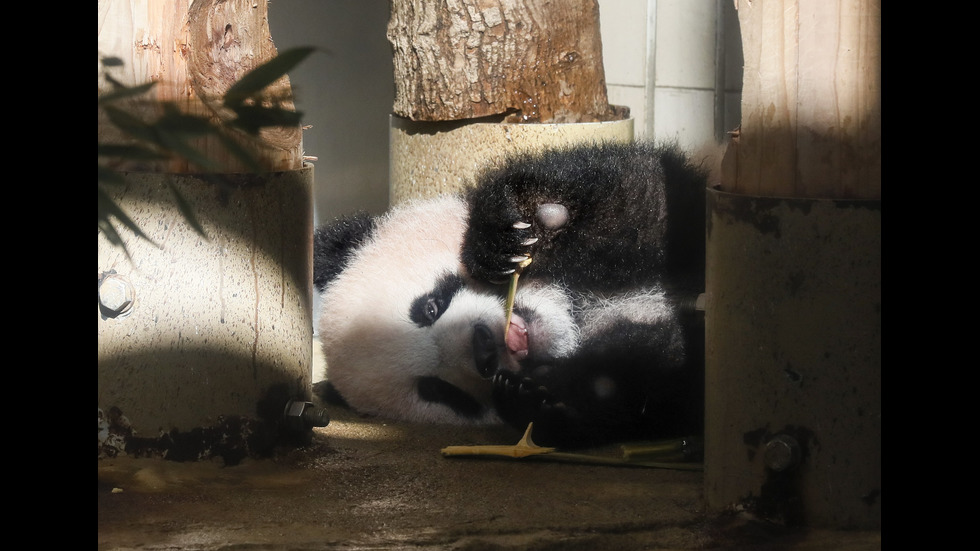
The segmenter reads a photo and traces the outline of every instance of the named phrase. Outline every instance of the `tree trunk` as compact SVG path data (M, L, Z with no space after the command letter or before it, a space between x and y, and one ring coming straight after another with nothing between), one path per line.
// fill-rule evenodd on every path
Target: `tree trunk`
M124 66L113 69L112 76L130 87L156 81L149 101L133 107L139 115L152 119L163 102L172 102L184 113L213 118L216 122L229 117L221 108L221 98L230 86L250 70L274 57L277 53L269 31L266 0L147 0L140 2L116 0L98 0L98 44L100 58L110 56L120 58ZM302 169L302 133L300 128L264 128L257 140L243 133L235 137L267 171ZM197 150L235 172L244 168L215 137L201 139ZM144 171L185 173L194 171L183 158L151 163L141 162L139 168ZM292 107L288 77L284 77L268 89L269 97L283 99L280 104L288 108ZM118 142L123 140L99 111L99 142ZM108 89L100 73L99 91Z
M881 0L757 0L750 2L737 2L744 54L741 131L733 143L735 175L728 177L729 191L764 196L881 199Z
M445 121L509 114L512 122L592 122L618 118L607 103L597 0L575 0L564 2L541 0L393 0L387 37L393 46L395 92L394 113L416 121Z

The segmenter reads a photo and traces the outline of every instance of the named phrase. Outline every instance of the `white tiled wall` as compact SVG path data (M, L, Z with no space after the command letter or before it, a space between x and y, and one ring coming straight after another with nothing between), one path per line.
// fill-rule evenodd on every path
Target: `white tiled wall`
M741 83L741 54L737 20L731 0L598 0L608 94L611 103L630 107L638 138L676 139L684 146L693 148L720 138L738 123L739 91Z
M603 59L607 82L624 87L643 87L646 83L646 57L648 20L647 13L648 0L599 0L601 37L603 44L604 55Z

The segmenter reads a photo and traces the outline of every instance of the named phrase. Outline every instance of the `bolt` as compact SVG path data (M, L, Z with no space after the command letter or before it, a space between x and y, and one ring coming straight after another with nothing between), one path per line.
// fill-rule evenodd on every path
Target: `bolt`
M296 400L291 400L286 405L284 412L284 421L287 429L299 432L307 430L315 427L323 427L328 425L330 420L327 411L323 408L316 407L312 402L308 402Z
M766 466L770 469L777 472L781 472L797 466L801 459L801 449L796 439L788 435L782 434L773 437L766 445L764 458Z
M128 316L132 311L135 299L134 289L130 281L124 276L111 272L107 272L100 277L98 286L99 304L100 311L105 318L116 318Z

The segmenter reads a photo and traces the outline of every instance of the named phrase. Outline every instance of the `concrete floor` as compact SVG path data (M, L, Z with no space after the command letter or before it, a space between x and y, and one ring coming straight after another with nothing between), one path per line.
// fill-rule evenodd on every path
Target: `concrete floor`
M618 467L525 460L442 457L440 450L447 445L513 444L522 436L507 428L472 428L417 426L361 418L342 409L332 409L330 426L315 429L309 446L282 449L272 459L250 460L229 468L218 462L179 462L124 457L98 460L98 538L100 550L313 550L328 549L579 550L798 549L880 550L881 532L786 529L732 514L707 515L702 500L702 473L689 471Z

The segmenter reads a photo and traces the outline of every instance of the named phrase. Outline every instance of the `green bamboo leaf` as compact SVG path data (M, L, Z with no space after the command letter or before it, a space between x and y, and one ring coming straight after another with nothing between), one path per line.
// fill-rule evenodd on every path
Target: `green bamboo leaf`
M122 249L127 258L132 262L132 257L122 238L116 230L108 220L103 220L99 219L99 230L112 245Z
M155 246L160 247L141 230L135 222L131 220L127 214L115 203L100 186L98 192L99 228L105 232L105 225L111 226L111 219L116 219L136 235L136 236L146 240ZM113 229L115 236L118 240L118 234ZM107 237L111 237L107 231Z
M172 132L168 129L158 128L155 137L159 144L165 149L175 154L205 170L216 170L221 168L221 164L212 159L206 154L201 152L193 145L188 142L190 138L180 131Z
M130 145L118 144L98 144L98 157L108 157L127 160L145 161L166 159L168 157L157 151L141 145L134 144Z
M104 105L103 109L109 120L114 126L125 134L139 141L147 142L154 144L159 145L155 132L152 126L148 124L139 118L134 116L126 111L111 105Z
M242 105L231 108L238 116L230 124L255 136L264 127L275 127L298 126L301 120L302 113L277 107L266 107L255 105Z
M111 92L105 92L99 95L98 100L100 105L111 103L126 98L139 96L145 94L155 86L156 82L150 82L142 85L131 87L125 86L110 77L106 76L107 80L115 87Z
M245 167L247 171L254 172L260 172L262 168L251 152L243 147L240 142L223 133L219 133L218 138L227 151L242 163Z
M99 219L99 231L104 234L110 243L116 246L124 246L124 242L122 241L121 237L112 225L107 220Z
M188 224L200 235L205 239L209 239L203 227L197 218L190 204L180 193L178 189L174 186L172 182L168 182L168 186L173 194L176 205Z
M166 103L164 107L164 113L151 125L152 135L145 136L144 140L153 143L163 150L168 151L206 170L220 169L220 164L210 158L190 142L203 136L220 134L219 129L204 118L182 113L171 103Z
M199 136L211 133L216 133L217 129L208 119L194 115L190 115L182 112L172 103L168 102L163 105L163 113L160 117L153 125L156 128L164 129L172 133L181 133L190 136Z
M237 82L230 87L224 96L224 104L229 107L241 104L244 100L257 94L269 85L278 80L312 53L316 49L311 47L300 47L284 51L267 62L253 69L247 73Z
M99 163L98 182L100 184L119 185L125 185L125 180L123 176L117 172Z

